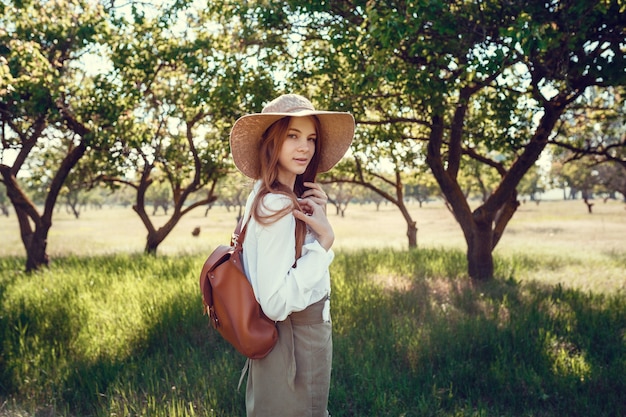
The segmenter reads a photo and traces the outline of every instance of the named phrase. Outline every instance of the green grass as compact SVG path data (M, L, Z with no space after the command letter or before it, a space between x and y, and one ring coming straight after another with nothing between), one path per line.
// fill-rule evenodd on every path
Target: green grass
M332 416L626 416L622 395L626 390L626 296L622 291L595 293L557 284L551 285L516 278L570 266L571 258L512 256L496 257L496 279L487 283L472 283L466 276L465 255L456 249L423 249L408 251L389 249L363 249L338 252L331 268L333 287L334 357L330 404ZM202 313L197 275L204 260L199 254L152 257L128 254L58 257L49 270L30 275L23 273L23 257L0 257L0 416L245 416L244 389L235 390L244 360L211 329ZM616 252L610 268L624 268L624 255Z

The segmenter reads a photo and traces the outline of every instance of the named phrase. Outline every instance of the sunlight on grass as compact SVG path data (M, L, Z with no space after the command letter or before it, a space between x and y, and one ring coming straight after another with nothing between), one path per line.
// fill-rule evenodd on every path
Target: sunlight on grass
M450 249L395 250L378 248L337 252L331 268L333 295L334 354L330 406L333 416L502 416L625 415L626 407L620 399L626 389L626 295L622 292L595 292L519 278L590 264L571 262L567 257L514 255L496 258L497 279L487 282L474 282L467 277L463 251ZM21 258L0 257L0 350L0 416L99 416L146 415L161 417L244 415L244 391L235 390L244 359L212 330L202 312L197 275L204 259L197 255L161 256L115 255L57 257L51 268L29 276L21 271ZM614 256L607 267L621 267L621 256Z

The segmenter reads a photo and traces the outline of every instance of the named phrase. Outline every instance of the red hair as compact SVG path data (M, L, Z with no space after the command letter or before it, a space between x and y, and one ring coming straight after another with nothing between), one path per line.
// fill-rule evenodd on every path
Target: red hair
M286 138L291 116L286 116L273 123L263 134L259 152L260 162L260 171L257 176L261 181L261 186L253 202L251 211L256 221L263 225L268 225L291 213L294 208L299 208L298 199L306 189L303 182L315 182L320 160L323 142L320 120L314 116L310 116L314 124L317 138L314 154L304 173L297 176L293 190L278 181L278 162L281 149ZM283 194L292 200L292 204L278 211L274 211L269 214L262 214L260 209L264 198L269 193ZM296 244L296 260L300 257L306 233L306 223L296 219L296 228L295 232ZM264 212L268 212L267 208L263 206Z

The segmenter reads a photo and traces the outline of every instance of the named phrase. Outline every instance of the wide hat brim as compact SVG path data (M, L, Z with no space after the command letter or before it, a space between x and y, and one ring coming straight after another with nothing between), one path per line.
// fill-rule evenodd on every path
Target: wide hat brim
M268 112L245 115L238 119L233 126L230 135L230 143L233 159L236 166L244 175L254 179L260 178L260 156L259 152L262 135L276 121L287 116L297 117L308 116L316 116L320 122L324 144L320 158L318 172L327 172L340 161L350 147L354 135L355 125L354 117L350 113L342 112L311 110L299 110L291 112Z

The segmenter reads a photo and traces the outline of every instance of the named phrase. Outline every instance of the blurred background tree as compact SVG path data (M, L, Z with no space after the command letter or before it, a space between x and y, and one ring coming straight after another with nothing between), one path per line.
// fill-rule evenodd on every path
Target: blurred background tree
M237 117L260 110L266 102L285 91L308 95L317 107L354 113L358 128L350 154L322 181L357 185L394 204L405 218L409 247L417 246L417 223L406 202L413 197L420 203L435 194L442 197L465 234L469 276L488 280L493 274L493 252L519 205L518 193L538 200L544 179L566 178L570 191L587 189L586 196L623 194L626 140L624 134L624 52L623 7L618 0L553 2L445 1L388 2L383 6L367 1L290 1L278 3L221 0L200 4L191 1L93 2L66 0L42 3L25 0L0 3L0 66L1 180L19 223L29 271L47 263L46 239L57 197L73 195L72 169L90 187L102 182L114 189L127 184L134 193L118 191L134 209L148 231L145 252L153 253L185 214L197 207L209 207L220 193L219 180L232 171L227 133ZM157 219L145 210L154 201L155 183L167 185L171 211ZM350 199L337 200L339 213L347 214L346 203L358 199L359 191L352 188ZM28 195L27 189L40 190L42 211ZM555 170L539 172L551 159Z

